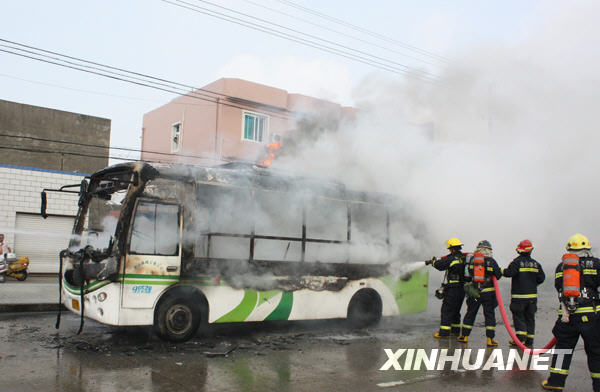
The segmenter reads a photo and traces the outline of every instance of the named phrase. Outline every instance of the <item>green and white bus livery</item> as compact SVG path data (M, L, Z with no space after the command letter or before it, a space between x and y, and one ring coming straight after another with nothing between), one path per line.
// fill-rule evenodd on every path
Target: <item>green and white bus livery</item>
M396 199L388 195L350 191L341 183L283 174L258 166L235 163L211 167L127 163L112 166L95 173L78 185L79 207L69 248L61 252L61 302L71 311L98 322L116 326L153 325L160 338L172 341L184 341L194 336L201 323L347 318L356 325L365 326L376 322L382 317L423 311L427 307L428 272L423 268L404 275L393 272L410 256L403 241L414 237L421 228L413 222L406 225L408 218ZM46 189L42 194L42 215L46 207Z

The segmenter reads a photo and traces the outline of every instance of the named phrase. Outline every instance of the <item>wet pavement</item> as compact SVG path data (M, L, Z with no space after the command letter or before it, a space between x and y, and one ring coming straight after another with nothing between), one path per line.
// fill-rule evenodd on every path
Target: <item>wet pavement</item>
M43 276L30 274L25 281L18 281L10 277L3 283L0 283L0 311L53 310L57 309L58 295L58 280L56 276Z
M523 391L540 391L540 382L548 375L547 371L452 370L418 371L378 370L388 359L383 349L415 348L467 348L454 340L436 341L431 337L438 324L439 301L430 298L429 311L422 314L386 319L376 328L353 331L343 321L251 323L209 327L194 339L181 345L162 342L152 332L151 328L120 328L105 326L87 319L84 333L75 335L80 321L74 314L64 313L60 332L54 329L55 313L0 313L0 371L14 375L4 378L0 384L1 391L171 391L423 391L442 389L446 391L497 391L511 389ZM575 353L566 390L580 391L591 390L591 382L587 369L585 353L580 342ZM541 298L538 314L537 347L551 339L550 329L555 319L555 297L550 294ZM484 348L483 318L479 313L468 348ZM509 336L499 322L497 336L506 359Z

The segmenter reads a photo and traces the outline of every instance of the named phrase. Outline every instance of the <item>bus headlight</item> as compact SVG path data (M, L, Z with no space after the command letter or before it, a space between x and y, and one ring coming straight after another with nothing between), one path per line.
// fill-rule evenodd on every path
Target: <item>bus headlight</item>
M100 292L102 293L98 294L98 301L102 302L107 299L107 294L104 292Z

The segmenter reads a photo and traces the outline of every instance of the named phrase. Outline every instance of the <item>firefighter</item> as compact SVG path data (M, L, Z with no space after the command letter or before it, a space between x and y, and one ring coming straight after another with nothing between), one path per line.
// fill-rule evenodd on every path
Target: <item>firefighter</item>
M511 300L510 309L512 313L515 332L519 340L527 346L532 347L535 334L535 314L537 310L537 286L541 284L545 279L545 275L541 265L530 256L533 249L531 241L526 239L520 242L516 249L519 256L515 258L503 272L503 276L512 278L511 293ZM509 340L510 345L516 345L515 341Z
M465 280L471 284L476 288L479 295L478 297L469 296L467 299L467 311L463 320L461 335L456 339L460 342L467 343L477 314L480 306L483 306L483 311L485 319L485 327L488 347L494 347L498 345L498 341L494 340L496 323L495 314L495 310L498 305L495 293L495 289L491 277L495 275L497 279L501 279L502 273L500 268L492 255L492 248L490 242L486 240L482 240L478 244L473 255L469 257L466 266Z
M575 234L568 239L566 247L568 253L563 256L563 260L557 267L555 271L555 287L559 294L560 302L559 316L552 331L557 340L555 349L574 349L581 334L584 342L584 348L587 355L589 371L592 379L593 391L600 392L600 335L598 331L599 316L595 315L600 309L598 298L598 289L600 285L600 259L593 257L589 240L583 234ZM549 390L563 390L569 370L572 354L565 354L562 364L557 364L558 353L552 357L549 379L542 381L542 388Z
M425 262L427 264L432 264L435 269L442 271L447 271L443 285L443 300L441 308L441 319L439 331L434 334L434 338L448 337L451 333L457 335L460 333L460 311L464 298L464 265L465 255L461 250L463 245L458 238L451 238L446 242L446 246L450 253L440 259L433 258Z

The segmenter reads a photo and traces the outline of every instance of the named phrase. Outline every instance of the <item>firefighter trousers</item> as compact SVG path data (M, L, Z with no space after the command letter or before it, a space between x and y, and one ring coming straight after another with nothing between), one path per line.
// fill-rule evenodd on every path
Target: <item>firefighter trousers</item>
M498 305L494 291L481 293L479 298L476 299L472 298L467 298L467 311L463 320L462 329L462 336L469 336L473 327L480 306L482 306L485 320L486 337L495 338L495 332L496 323L495 314L495 310Z
M447 336L451 333L456 334L460 334L460 312L465 295L464 290L461 284L454 285L447 285L444 291L444 296L441 308L441 319L439 332L440 336Z
M570 315L570 321L564 324L559 317L552 331L557 340L555 349L575 349L580 336L583 338L585 351L587 355L588 366L592 380L593 387L593 391L600 392L600 333L598 330L600 327L600 319L592 312L587 314L578 314ZM548 384L552 386L564 387L567 378L572 357L572 354L565 355L562 364L557 363L558 355L553 354L552 359Z
M513 321L515 333L520 341L530 345L533 344L533 340L535 335L535 316L537 309L537 299L513 299L511 302L510 307L513 317Z

